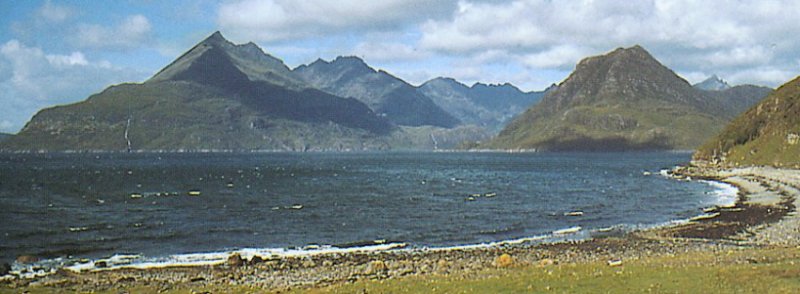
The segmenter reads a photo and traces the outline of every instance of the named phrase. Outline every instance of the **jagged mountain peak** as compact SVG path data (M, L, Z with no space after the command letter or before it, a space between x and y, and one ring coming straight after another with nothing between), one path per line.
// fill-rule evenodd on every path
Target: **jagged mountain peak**
M187 71L198 70L223 66L228 69L235 68L234 72L239 72L250 80L257 81L264 81L297 89L304 88L303 83L293 77L290 70L283 61L264 52L259 46L252 42L238 45L234 44L225 38L220 32L216 31L208 37L200 42L152 77L148 82L156 82L180 79L179 77L207 75L209 73L187 73ZM199 62L214 62L213 66L197 64Z
M339 56L329 62L320 58L313 62L307 65L301 65L295 68L293 71L302 77L306 77L317 72L322 73L339 75L341 78L350 79L365 75L373 74L380 72L369 66L362 58L354 56Z
M391 121L399 125L414 126L430 125L449 128L457 125L459 121L443 110L428 97L418 92L416 88L403 80L383 70L377 70L369 66L361 58L354 56L340 56L329 62L318 60L307 66L300 66L292 70L297 76L315 87L343 97L352 97L363 102L376 112L386 117Z
M367 66L366 62L362 59L359 57L350 55L348 56L337 56L332 62L332 63L336 63L354 65L360 65Z
M223 43L231 44L222 34L220 31L216 31L210 35L205 39L200 43L202 44L225 44Z
M423 83L420 88L435 86L439 85L444 86L448 86L452 87L457 88L469 89L469 87L453 78L447 77L437 77Z
M614 70L617 69L630 69L630 67L660 67L666 69L661 63L652 56L649 52L639 45L626 48L620 47L606 54L584 58L580 61L576 67L576 72L586 68L593 69L597 69L605 71L613 71L617 74L636 74L636 72L632 72L628 70Z
M507 82L503 83L486 83L476 82L469 88L475 89L488 88L501 89L513 91L521 91L519 88L512 84Z
M549 106L554 111L573 105L595 103L609 99L613 101L625 100L658 99L683 104L689 104L700 109L707 106L703 98L693 92L690 84L671 70L662 64L641 46L637 45L629 48L618 48L606 54L586 58L580 61L573 72L566 80L559 85L558 90L550 92L549 98L543 99L544 105Z
M703 90L712 91L717 91L726 90L732 87L724 80L719 77L715 74L713 75L701 82L694 85L695 88Z

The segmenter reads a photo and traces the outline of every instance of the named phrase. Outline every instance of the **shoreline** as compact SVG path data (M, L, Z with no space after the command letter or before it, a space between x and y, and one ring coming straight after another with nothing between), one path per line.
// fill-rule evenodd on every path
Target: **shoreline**
M372 254L400 252L415 254L464 250L485 250L498 247L526 246L530 247L568 242L581 242L598 238L620 237L633 232L666 228L688 223L691 218L684 218L649 224L618 224L607 227L584 228L580 227L566 227L538 235L493 241L481 243L434 246L411 245L402 241L376 240L350 243L341 245L310 245L302 247L276 248L241 248L229 250L200 252L179 253L160 256L147 256L139 254L117 253L107 257L89 258L65 258L44 259L34 264L27 264L25 268L19 268L20 264L15 264L7 276L0 276L0 283L5 279L31 279L45 277L62 269L77 274L91 272L103 272L119 270L154 270L172 268L215 266L224 265L227 258L232 255L238 255L248 262L256 258L263 260L268 259L303 258L339 254ZM697 180L716 188L715 193L722 192L717 196L723 196L730 185L723 182ZM651 174L674 179L666 170ZM725 207L727 203L718 203L716 207Z
M70 289L79 291L116 289L120 285L131 287L147 285L162 289L244 286L278 292L352 283L358 281L391 279L410 276L424 276L458 275L466 277L476 277L482 270L505 266L501 256L510 256L516 266L543 266L555 264L577 264L601 261L616 264L631 260L703 252L717 253L746 248L759 248L773 246L800 246L800 220L794 211L800 195L800 170L785 170L761 168L751 168L728 170L692 166L672 169L671 176L724 182L739 187L739 196L734 206L718 206L706 213L714 217L627 232L619 236L593 237L583 240L568 240L552 243L536 243L529 240L459 247L363 252L337 252L314 255L253 257L234 254L218 265L179 266L142 269L125 268L84 272L60 270L54 274L39 278L0 281L0 290L25 288Z

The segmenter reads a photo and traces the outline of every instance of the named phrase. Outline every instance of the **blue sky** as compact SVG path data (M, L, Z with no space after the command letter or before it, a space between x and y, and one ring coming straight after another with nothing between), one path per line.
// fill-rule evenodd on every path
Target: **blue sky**
M609 1L593 0L559 1L537 0L383 0L328 0L130 1L24 1L0 0L0 128L0 132L16 132L39 110L46 107L80 101L112 84L143 81L202 39L217 30L235 43L254 42L292 67L322 58L328 60L340 55L357 55L374 67L386 70L416 85L439 76L453 77L465 83L512 83L525 90L541 90L566 78L580 59L636 44L642 45L664 64L694 84L715 73L732 84L751 83L775 87L800 74L800 39L795 37L800 27L795 15L800 9L800 1L750 1L746 0L712 1L676 0Z

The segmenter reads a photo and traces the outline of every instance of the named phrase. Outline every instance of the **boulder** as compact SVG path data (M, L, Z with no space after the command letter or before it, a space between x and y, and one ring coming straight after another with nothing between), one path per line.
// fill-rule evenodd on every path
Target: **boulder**
M255 255L250 259L249 264L253 265L264 262L263 258L261 256Z
M234 253L229 256L225 263L225 265L226 265L230 267L239 267L244 265L245 261L241 256L240 254L236 253Z
M1 264L0 265L0 276L4 276L8 274L10 272L11 268L9 264L7 263L3 263Z
M495 259L495 265L498 267L504 268L511 267L514 263L514 261L510 254L504 253Z
M555 262L554 260L549 258L545 258L545 259L540 260L538 264L539 264L540 267L543 267L555 264Z
M444 259L440 259L437 261L436 268L437 272L442 273L447 273L448 269L448 262Z
M22 264L29 264L34 263L39 261L39 258L29 255L22 255L17 257L16 262Z
M369 263L366 268L364 274L367 275L374 275L386 272L388 269L387 265L383 261L377 260Z
M308 268L312 268L316 266L316 263L310 258L306 258L302 263L303 267Z

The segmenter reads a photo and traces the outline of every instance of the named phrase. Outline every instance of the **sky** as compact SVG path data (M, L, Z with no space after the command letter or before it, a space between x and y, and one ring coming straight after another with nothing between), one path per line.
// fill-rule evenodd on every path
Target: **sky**
M800 23L797 19L800 1L775 1L601 0L441 0L435 1L413 0L246 0L212 1L205 0L33 1L0 0L0 132L16 133L39 109L81 101L113 84L144 81L195 44L217 30L234 43L255 42L266 52L281 59L292 68L319 59L331 60L338 56L358 56L375 68L385 70L415 85L436 77L452 77L468 85L475 83L511 83L526 91L539 90L565 79L582 58L606 53L616 48L641 45L665 65L690 82L695 83L715 74L732 84L753 84L777 87L800 74Z

